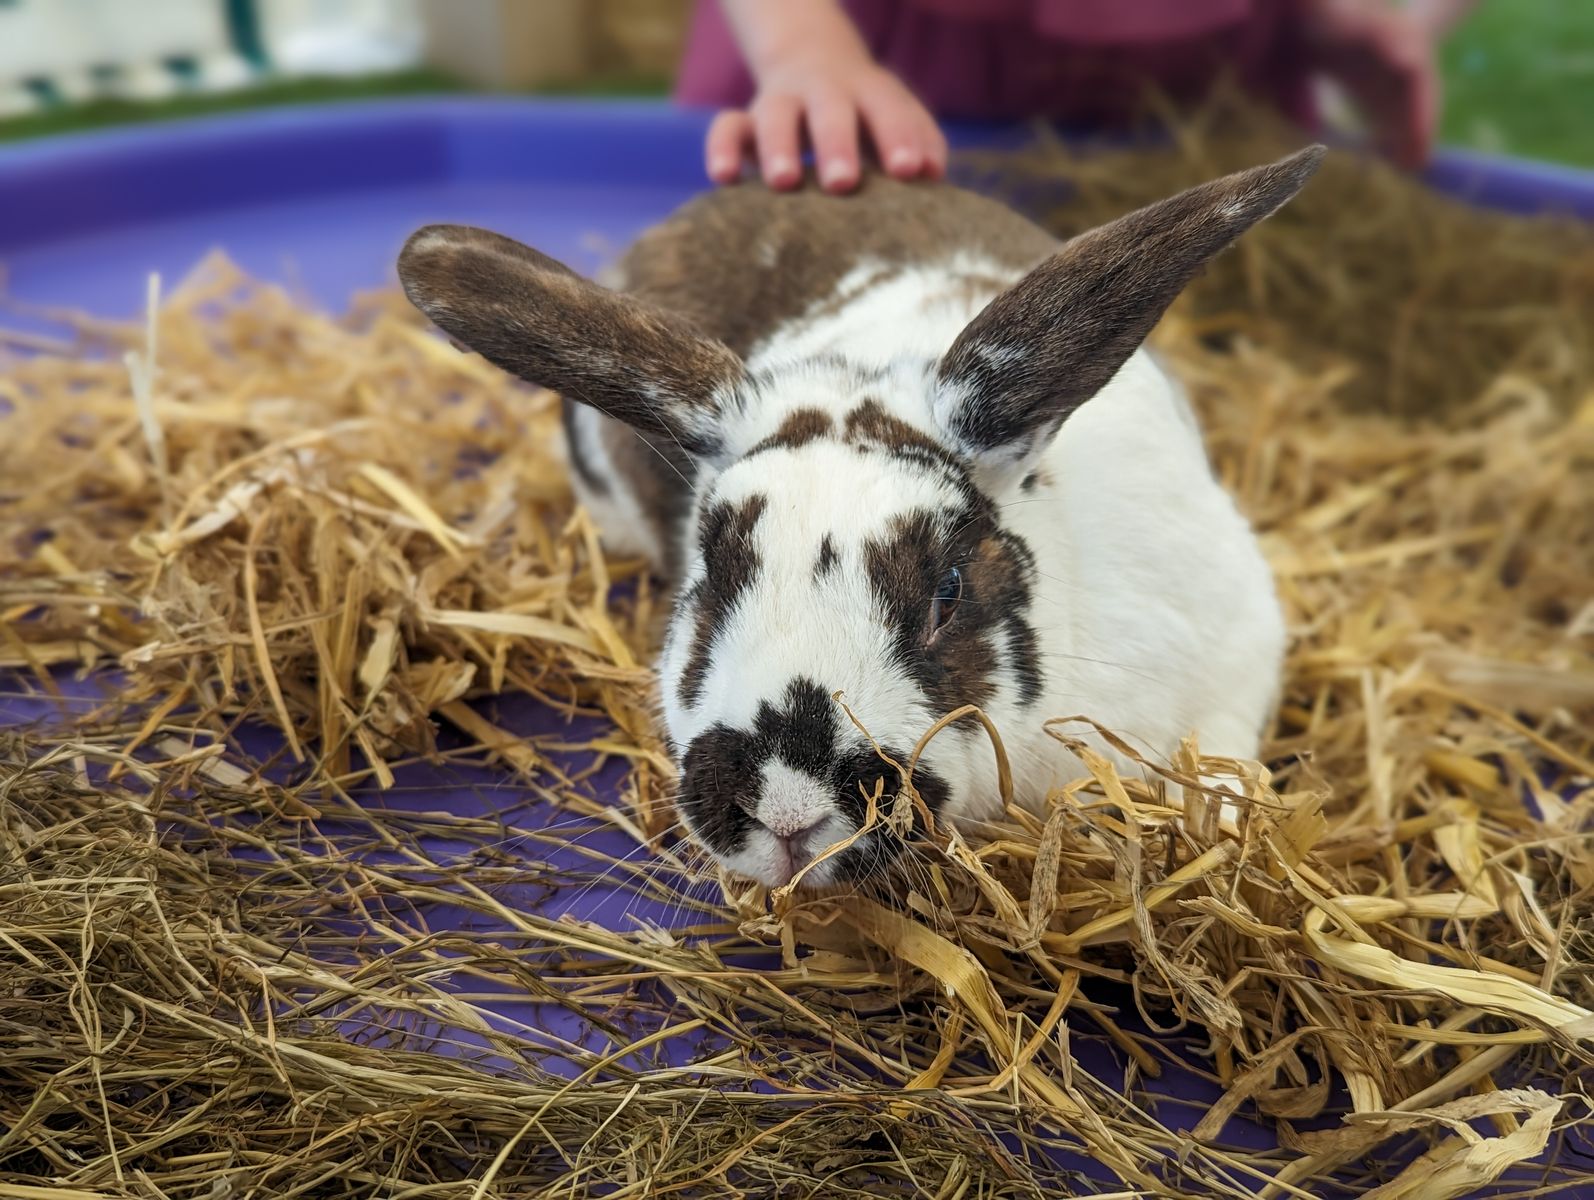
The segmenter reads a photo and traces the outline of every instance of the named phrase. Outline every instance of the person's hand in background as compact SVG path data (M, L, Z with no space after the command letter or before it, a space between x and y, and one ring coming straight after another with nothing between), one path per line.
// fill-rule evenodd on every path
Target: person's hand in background
M1311 0L1306 9L1306 35L1317 69L1339 86L1357 107L1377 148L1401 166L1415 170L1427 163L1438 129L1441 94L1437 51L1440 41L1477 0L1416 0L1398 7L1387 0Z
M821 185L833 193L851 190L861 177L864 151L871 145L884 170L900 178L938 178L944 173L948 146L932 115L901 80L878 64L838 0L718 0L757 88L749 107L721 112L710 127L705 149L708 175L719 184L735 182L750 159L770 186L783 190L801 184L803 151L810 148ZM1415 170L1426 163L1436 138L1440 111L1439 42L1477 0L1291 0L1308 57L1302 69L1333 81L1356 109L1374 146L1401 166ZM1138 0L1117 0L1131 9Z
M748 109L720 112L710 127L705 148L709 178L722 184L736 181L749 154L771 188L791 188L801 183L804 144L811 148L820 184L828 191L845 192L856 186L861 176L866 137L885 171L899 178L939 178L946 168L947 144L933 117L900 80L876 63L854 26L833 0L722 0L723 8L756 81L758 91Z

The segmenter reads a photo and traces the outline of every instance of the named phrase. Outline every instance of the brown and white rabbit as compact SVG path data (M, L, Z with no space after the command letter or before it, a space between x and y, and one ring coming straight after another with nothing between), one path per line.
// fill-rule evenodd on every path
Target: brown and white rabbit
M1318 167L1321 147L1186 191L1061 244L999 203L947 186L872 178L852 197L736 186L699 197L643 236L623 262L625 293L604 289L530 248L481 229L432 225L412 235L398 265L408 296L448 334L511 373L561 392L577 489L615 551L645 553L677 588L659 667L667 735L682 767L679 811L692 835L731 869L776 886L860 825L878 780L889 804L899 780L832 698L836 692L899 763L937 717L972 701L1003 729L1019 799L1033 803L1081 772L1076 758L1041 730L1045 718L1084 711L1157 756L1193 732L1208 753L1253 757L1277 694L1285 632L1272 579L1251 529L1213 475L1185 396L1140 345L1163 311L1206 261L1289 199ZM936 738L916 767L913 783L938 816L981 820L1000 807L986 734L967 721ZM874 830L804 876L816 885L866 874L896 853L894 835Z

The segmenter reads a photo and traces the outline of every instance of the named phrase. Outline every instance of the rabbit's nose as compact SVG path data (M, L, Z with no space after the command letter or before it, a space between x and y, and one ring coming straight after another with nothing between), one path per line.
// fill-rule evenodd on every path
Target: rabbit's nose
M770 814L762 821L770 831L782 840L797 841L826 819L826 814L800 813L787 808Z
M765 767L760 799L754 814L757 820L779 839L793 843L800 843L802 835L835 813L835 801L826 782L807 771L801 771L777 762Z
M787 858L793 872L800 869L824 849L823 839L817 835L818 828L826 818L821 817L808 825L785 832L770 827Z

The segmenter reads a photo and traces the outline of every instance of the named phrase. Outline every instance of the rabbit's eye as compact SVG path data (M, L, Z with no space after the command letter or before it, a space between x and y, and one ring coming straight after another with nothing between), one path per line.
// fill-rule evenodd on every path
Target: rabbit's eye
M947 624L953 615L961 599L963 588L963 579L960 571L954 566L941 579L931 604L929 619L929 631L932 638Z

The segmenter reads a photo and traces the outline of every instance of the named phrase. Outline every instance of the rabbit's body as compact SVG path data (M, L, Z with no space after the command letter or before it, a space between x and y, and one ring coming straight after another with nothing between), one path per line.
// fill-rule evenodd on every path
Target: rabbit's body
M991 497L1007 529L1034 555L1027 621L1035 642L992 671L1009 684L977 696L1003 732L1020 800L1036 801L1080 767L1035 718L1086 713L1154 755L1165 755L1192 732L1208 753L1250 757L1270 711L1285 636L1270 576L1248 525L1214 476L1182 392L1144 350L1138 350L1103 390L1076 411L1030 472ZM843 447L848 417L866 397L927 436L923 375L987 304L1060 247L1054 239L1004 206L956 188L874 179L857 196L779 195L754 187L712 192L643 237L621 268L626 289L678 313L743 356L750 375L782 380L783 365L804 364L797 376L760 391L738 429L737 444L747 448L775 435L793 412L824 412ZM704 482L693 456L578 402L565 401L577 492L615 552L646 555L667 580L688 557ZM910 703L889 726L869 719L870 675L891 670L868 651L826 629L822 604L810 632L724 656L740 674L756 659L758 676L785 680L807 672L839 692L880 741L911 746L940 712ZM815 486L788 512L765 510L759 541L807 548L831 532L833 542L858 545L887 525L889 506L869 508L845 480L850 465L842 452L833 477L788 453L789 467ZM1000 806L982 730L966 727L940 736L967 739L973 752L939 764L949 816L989 817ZM681 745L707 722L666 689L668 728ZM797 295L785 266L817 253L824 266L800 282L825 290ZM710 671L706 692L732 692L738 681ZM723 246L751 244L751 253L725 264ZM1038 695L1015 684L1032 670ZM846 607L868 609L873 597L863 593ZM665 653L685 657L680 638ZM781 469L772 457L759 473Z
M660 667L667 734L683 765L681 812L693 834L732 868L776 884L864 822L869 792L889 805L898 783L876 746L902 764L930 723L965 703L978 703L1003 731L1019 800L1034 803L1082 767L1042 726L1049 717L1086 713L1158 758L1194 732L1208 753L1253 756L1276 694L1285 633L1271 578L1251 530L1212 473L1186 399L1139 343L1194 268L1298 188L1316 161L1301 157L1190 192L1063 246L1003 207L952 188L877 181L848 199L737 188L697 200L643 238L624 263L631 301L565 276L534 252L474 231L421 231L406 251L410 294L449 331L511 369L563 391L576 487L615 550L646 553L677 589ZM942 732L914 766L914 785L937 814L955 819L991 817L1000 804L986 734L967 720ZM878 831L814 868L813 883L861 873L894 852ZM869 733L872 745L831 699L837 692Z

